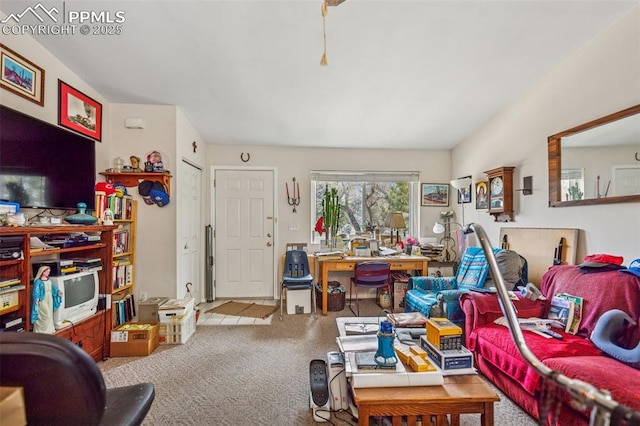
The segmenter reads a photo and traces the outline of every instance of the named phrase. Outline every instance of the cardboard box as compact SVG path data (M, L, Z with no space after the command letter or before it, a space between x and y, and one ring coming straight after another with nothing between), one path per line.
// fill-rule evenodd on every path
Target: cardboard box
M159 316L159 307L167 301L170 300L166 297L150 297L144 301L139 303L138 310L138 314L137 319L139 323L156 323L160 321Z
M286 300L287 314L302 314L311 313L311 289L301 289L295 290L287 289L285 294Z
M405 295L407 291L408 287L408 282L395 281L393 287L394 291L393 296L393 312L404 312L404 303Z
M158 347L159 341L159 324L130 323L122 325L115 330L111 332L111 337L110 356L115 357L146 356L152 353Z
M460 349L462 342L462 329L447 318L428 318L426 325L426 332L427 340L436 348L440 350L456 349Z
M421 336L420 343L421 347L428 353L429 357L437 367L446 373L448 371L462 370L469 373L473 372L473 354L467 349L464 346L457 350L439 350L435 347L423 336Z
M27 425L26 413L24 399L23 387L18 387L0 386L0 417L3 426L22 426Z

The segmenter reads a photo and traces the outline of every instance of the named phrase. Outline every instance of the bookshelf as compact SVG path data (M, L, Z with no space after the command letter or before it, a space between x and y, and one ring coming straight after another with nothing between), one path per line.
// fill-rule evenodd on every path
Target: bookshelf
M18 318L22 327L26 333L31 330L31 294L33 275L31 263L51 259L75 259L79 258L98 259L101 266L97 271L99 282L99 291L101 295L111 295L112 269L104 266L113 264L113 247L114 235L117 225L55 225L39 227L33 226L0 228L0 238L20 237L20 258L0 260L0 282L14 282L4 286L16 288L11 293L11 303L4 308L0 308L0 322L15 322ZM66 328L56 331L56 335L69 340L81 347L97 361L109 357L109 342L112 325L112 310L109 305L95 314ZM89 235L99 236L98 239L80 245L62 246L49 249L32 249L30 240L33 236L44 240L47 236L67 234L82 233Z
M134 289L135 279L135 259L137 204L135 200L123 198L127 202L121 214L116 214L116 218L113 222L119 227L114 233L114 239L112 297L113 327L132 321L136 315L136 302Z

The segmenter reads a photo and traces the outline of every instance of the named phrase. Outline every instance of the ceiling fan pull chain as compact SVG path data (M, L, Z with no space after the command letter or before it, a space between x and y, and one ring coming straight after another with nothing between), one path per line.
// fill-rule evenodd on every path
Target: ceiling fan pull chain
M327 66L326 47L326 25L327 5L326 0L322 3L321 9L323 20L323 54L320 63L321 66Z

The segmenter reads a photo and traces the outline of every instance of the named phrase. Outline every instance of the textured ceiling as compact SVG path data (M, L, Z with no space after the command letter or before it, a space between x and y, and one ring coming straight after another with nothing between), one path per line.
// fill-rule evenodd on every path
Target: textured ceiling
M36 36L37 40L110 102L178 105L208 144L232 144L372 148L451 148L470 135L502 108L631 9L638 1L593 0L581 1L401 1L348 0L336 7L329 7L326 19L328 67L319 66L323 50L323 26L320 0L262 1L237 0L233 1L66 1L64 10L123 11L122 35L68 35ZM28 2L3 1L0 7L5 14L20 12ZM44 7L63 3L43 1Z

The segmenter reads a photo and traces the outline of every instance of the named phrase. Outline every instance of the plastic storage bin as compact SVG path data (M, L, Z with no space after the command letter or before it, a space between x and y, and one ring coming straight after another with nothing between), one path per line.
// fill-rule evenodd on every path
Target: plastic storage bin
M195 331L196 327L196 311L192 309L185 314L180 316L174 316L167 319L161 320L159 331L159 344L185 344Z
M297 290L287 289L285 294L286 296L286 300L287 314L306 314L311 313L311 296L310 289L309 288L305 289L299 289Z

